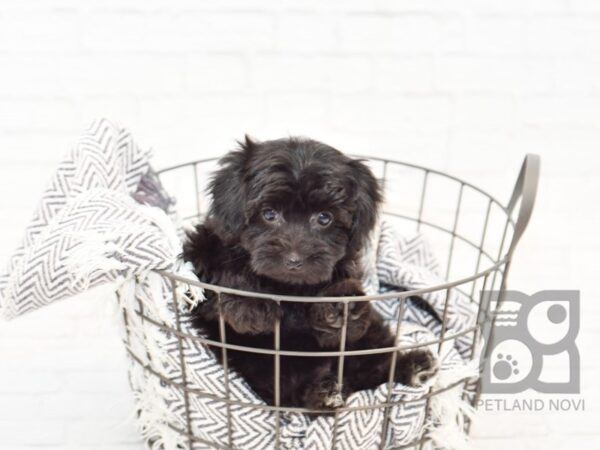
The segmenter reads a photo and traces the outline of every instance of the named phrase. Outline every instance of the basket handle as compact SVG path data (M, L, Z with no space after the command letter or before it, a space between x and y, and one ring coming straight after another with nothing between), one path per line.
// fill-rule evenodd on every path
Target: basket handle
M512 216L515 206L520 199L520 205L512 239L508 252L508 259L510 260L514 251L528 224L531 216L535 201L538 187L540 170L540 157L536 154L527 154L525 157L508 205L507 204L508 213Z

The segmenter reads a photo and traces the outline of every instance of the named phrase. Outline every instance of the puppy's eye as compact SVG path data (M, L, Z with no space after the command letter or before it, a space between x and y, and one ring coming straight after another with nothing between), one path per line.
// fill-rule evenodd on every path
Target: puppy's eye
M272 208L266 208L262 210L262 216L266 222L271 222L275 221L278 217L278 213Z
M326 226L330 224L333 220L333 216L331 213L327 212L320 212L317 216L316 220L318 224L322 226Z

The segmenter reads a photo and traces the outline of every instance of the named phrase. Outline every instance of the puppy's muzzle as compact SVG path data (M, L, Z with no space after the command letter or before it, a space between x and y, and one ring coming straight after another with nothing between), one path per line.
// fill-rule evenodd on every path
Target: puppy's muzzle
M293 271L299 270L302 266L303 265L303 261L299 254L295 252L291 252L286 258L284 262L285 267L290 270Z

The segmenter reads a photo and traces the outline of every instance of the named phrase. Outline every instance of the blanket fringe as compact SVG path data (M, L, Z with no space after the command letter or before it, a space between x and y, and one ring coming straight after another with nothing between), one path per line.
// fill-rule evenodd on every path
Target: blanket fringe
M449 450L469 450L473 448L465 431L465 417L472 421L475 416L475 409L462 397L463 389L463 382L453 388L435 395L431 397L430 406L431 421L426 427L428 436L432 439L435 448ZM464 379L471 379L479 377L478 366L478 361L473 360L464 366L442 371L436 383L436 389L440 389Z
M73 289L77 291L84 291L88 289L92 280L95 275L104 275L109 272L119 272L127 269L127 265L120 260L124 252L116 243L119 237L119 233L104 233L100 234L80 233L75 233L70 237L78 242L67 251L65 265L68 269Z

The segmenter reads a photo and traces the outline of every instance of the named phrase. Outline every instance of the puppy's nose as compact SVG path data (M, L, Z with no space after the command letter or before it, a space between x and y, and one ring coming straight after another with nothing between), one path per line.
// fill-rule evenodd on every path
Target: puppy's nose
M302 259L298 253L294 252L291 252L287 257L285 261L285 264L288 269L295 270L299 269L302 265Z

